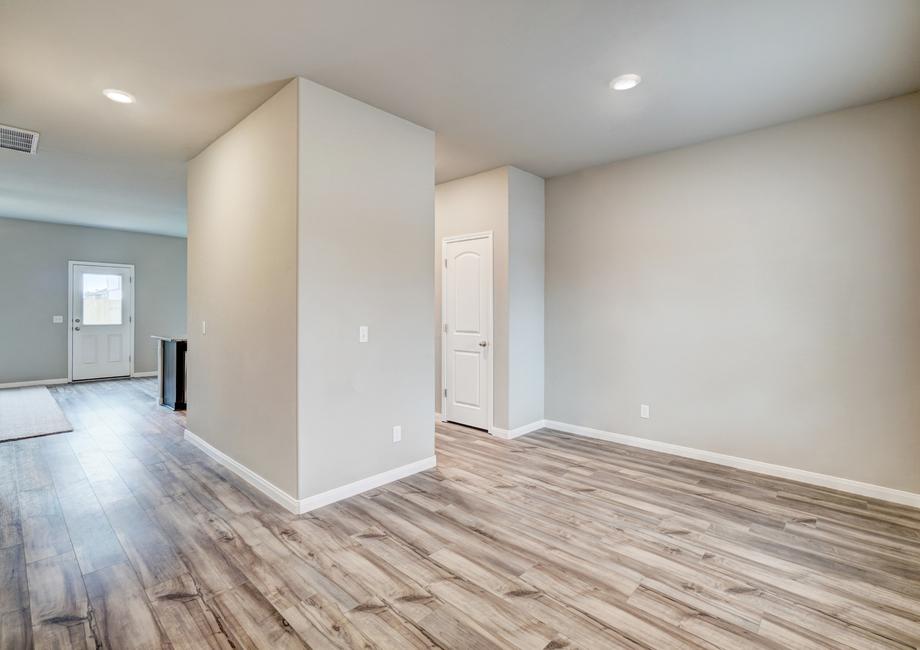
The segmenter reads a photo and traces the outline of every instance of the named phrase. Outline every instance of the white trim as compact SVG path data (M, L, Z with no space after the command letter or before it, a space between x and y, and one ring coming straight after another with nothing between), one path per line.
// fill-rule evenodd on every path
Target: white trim
M258 474L251 470L190 431L185 428L184 439L233 472L252 486L289 511L294 514L302 514L350 497L436 466L436 455L399 467L302 499L297 499Z
M484 231L480 232L446 237L442 238L442 243L450 243L485 238L492 238L493 234L493 231Z
M67 328L67 356L66 361L68 382L72 382L73 350L72 352L73 324L73 270L74 262L69 260L68 265L67 285L68 289L67 298L68 303L66 324Z
M190 431L185 428L184 433L184 439L198 448L213 459L232 471L238 476L280 505L296 515L301 513L298 500L266 479L251 470Z
M444 422L448 421L446 419L442 417L441 413L436 412L434 413L435 421L438 422Z
M73 269L74 265L125 268L130 269L130 309L129 320L130 346L130 356L128 377L134 376L134 370L136 358L135 339L135 317L136 285L133 281L135 277L135 264L93 262L70 260L68 264L68 300L67 323L68 330L67 343L67 382L73 382L73 354L72 349L73 327Z
M801 482L863 496L914 507L920 508L920 494L895 489L844 478L769 463L632 436L556 421L546 420L545 427L568 433L708 462L767 475Z
M134 378L155 377L159 375L158 371L146 371L142 372L136 372L132 373L131 377Z
M69 383L68 378L60 378L56 379L35 380L16 382L0 383L0 389L11 388L15 388L35 386L39 386L56 385Z
M478 239L488 239L490 247L491 276L490 281L490 325L489 334L492 341L487 361L489 381L489 390L488 429L490 433L494 428L494 401L495 311L494 290L495 278L494 273L495 263L493 231L482 232L452 236L443 238L441 242L441 333L441 413L443 417L442 422L447 422L447 399L444 393L447 383L447 338L443 325L446 320L446 297L447 276L445 272L447 256L447 244L457 242Z
M300 500L300 514L308 512L361 493L401 479L416 473L436 467L436 455L386 471Z
M491 435L500 438L510 440L543 428L547 426L545 420L539 420L522 426L509 430L493 427L490 431Z

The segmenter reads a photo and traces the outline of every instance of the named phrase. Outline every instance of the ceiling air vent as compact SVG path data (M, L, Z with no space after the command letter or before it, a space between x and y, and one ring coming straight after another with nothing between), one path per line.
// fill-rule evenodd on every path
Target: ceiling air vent
M4 125L0 125L0 149L6 149L36 155L39 138L39 133Z

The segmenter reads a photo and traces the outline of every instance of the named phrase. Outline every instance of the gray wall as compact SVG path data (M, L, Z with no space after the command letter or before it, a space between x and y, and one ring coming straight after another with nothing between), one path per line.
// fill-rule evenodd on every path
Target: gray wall
M68 260L135 264L135 372L156 371L156 351L150 335L180 335L186 332L186 239L122 231L0 218L0 366L0 383L67 378L67 352ZM52 324L52 315L63 315L64 324Z
M920 93L692 147L597 168L549 180L546 187L547 228L546 417L555 420L920 492L920 121ZM639 419L640 403L651 404L651 420Z
M509 171L509 277L508 281L509 315L509 377L508 428L513 429L544 419L544 314L545 252L544 179L510 166Z
M433 323L431 245L434 235L434 133L315 83L300 79L299 307L300 495L306 497L434 455L434 422L429 400L435 359L430 334ZM369 326L369 342L358 343L359 326ZM392 443L392 426L402 425L402 442Z
M298 99L296 82L292 82L190 162L188 176L189 312L188 429L292 496L297 494L296 364L297 346L297 167ZM201 321L207 321L207 334L202 336Z

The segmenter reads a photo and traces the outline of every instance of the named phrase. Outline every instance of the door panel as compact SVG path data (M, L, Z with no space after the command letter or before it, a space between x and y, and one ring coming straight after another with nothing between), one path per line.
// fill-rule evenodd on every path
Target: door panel
M130 267L73 264L72 272L71 372L74 380L129 376L131 371L131 357L133 353L133 327L132 318L133 296L133 274Z
M480 267L483 261L478 253L463 252L455 258L455 281L454 310L455 331L459 333L472 334L480 334L481 322L481 283Z
M94 337L90 337L82 339L82 343L79 349L80 351L79 357L83 364L93 364L98 363L97 344L97 339Z
M454 350L453 381L449 383L454 389L454 401L464 406L478 408L482 407L482 399L480 381L480 354L459 350Z
M444 249L446 262L444 288L445 357L446 420L484 429L489 429L491 391L489 365L492 350L492 241L488 236L466 240L445 242Z
M106 336L108 347L108 357L106 361L109 363L118 363L124 360L124 337L119 333L111 333Z

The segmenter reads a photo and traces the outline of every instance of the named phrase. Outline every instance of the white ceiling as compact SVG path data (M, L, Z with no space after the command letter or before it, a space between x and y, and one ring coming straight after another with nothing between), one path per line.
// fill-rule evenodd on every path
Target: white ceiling
M0 0L0 122L41 132L40 153L35 158L0 150L0 215L175 234L185 233L185 162L272 94L288 78L301 75L437 131L437 177L440 182L509 163L546 177L604 162L638 155L920 90L920 0L909 0L214 0L130 2L123 0ZM610 92L607 81L624 71L643 74L644 83L630 92ZM107 86L128 90L139 98L132 106L113 105L100 94Z

